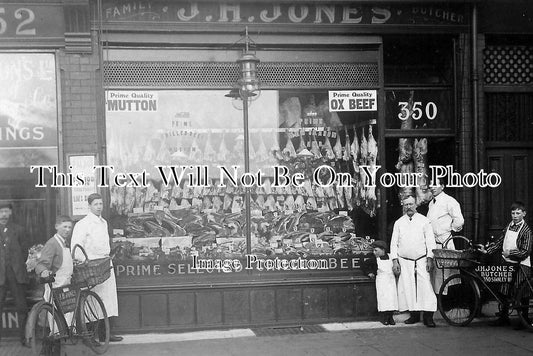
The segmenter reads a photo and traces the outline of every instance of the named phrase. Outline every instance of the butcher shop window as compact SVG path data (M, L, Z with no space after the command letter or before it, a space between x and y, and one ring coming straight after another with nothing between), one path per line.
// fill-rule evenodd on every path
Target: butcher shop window
M117 259L150 261L200 259L219 259L244 258L248 250L258 258L315 258L327 256L355 256L370 252L370 241L377 236L376 216L379 212L377 192L375 188L363 186L361 165L376 165L378 156L377 111L353 112L329 112L327 90L266 90L249 107L250 155L250 171L258 183L251 188L251 241L245 241L246 226L243 183L240 179L244 173L244 145L242 114L225 95L228 90L110 90L106 92L106 121L108 164L115 166L117 172L146 172L149 185L145 187L110 187L110 220L115 233L114 243L122 245ZM350 177L344 186L336 181L324 188L314 183L313 174L322 166L319 176L326 181L328 175L344 173ZM274 186L276 167L280 167L278 173L289 177L297 173L303 173L302 185ZM332 265L326 269L342 269L340 263ZM351 261L348 269L358 268ZM232 182L232 176L238 182L235 187Z

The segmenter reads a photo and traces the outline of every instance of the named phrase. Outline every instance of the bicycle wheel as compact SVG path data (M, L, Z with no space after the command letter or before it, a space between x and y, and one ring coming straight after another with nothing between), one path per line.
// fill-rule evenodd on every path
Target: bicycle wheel
M105 307L100 297L95 293L89 290L85 290L81 292L77 316L77 333L84 338L84 343L96 353L101 355L107 351L109 344L110 331L109 322L105 308Z
M439 311L448 324L456 326L463 326L467 325L472 321L479 306L480 295L475 283L470 277L459 274L455 274L447 278L441 286L438 297L438 303Z
M516 302L515 307L522 323L529 331L533 331L533 291L531 286L533 286L533 280L530 280L528 285L527 281L523 283L519 288L516 298Z
M68 336L67 327L64 319L60 313L49 303L42 301L34 305L30 312L26 326L26 337L32 350L33 355L39 356L42 355L52 355L59 354L61 338Z

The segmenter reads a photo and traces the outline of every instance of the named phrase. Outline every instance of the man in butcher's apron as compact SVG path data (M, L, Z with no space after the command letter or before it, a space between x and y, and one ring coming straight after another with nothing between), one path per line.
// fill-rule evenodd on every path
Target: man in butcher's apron
M75 224L72 235L71 250L74 246L79 245L84 248L89 260L108 257L110 253L110 241L107 222L102 218L103 204L102 196L96 193L94 193L88 196L89 212L85 217ZM100 296L105 306L108 317L118 316L118 305L115 275L112 269L111 274L109 278L101 284L95 286L92 290ZM80 250L76 248L75 259L83 261L84 257ZM122 341L122 337L111 334L109 341L114 342Z
M398 285L398 306L400 311L410 311L410 316L404 323L413 324L420 321L420 311L423 311L423 323L429 327L434 327L433 314L437 308L437 300L431 284L430 275L434 265L433 258L433 251L436 245L429 219L416 212L415 199L412 195L408 195L403 198L404 215L394 223L390 249L390 256L393 262L393 272L399 276Z
M446 184L445 180L442 178L435 181L433 186L430 187L433 197L432 201L429 204L427 216L431 223L437 246L437 249L443 249L443 243L452 235L452 232L458 232L462 230L464 224L464 220L459 203L452 197L443 191ZM453 274L458 273L456 269L445 269L435 268L432 276L432 280L435 293L437 295L444 280ZM456 249L452 239L446 245L446 249ZM444 291L444 296L448 291Z

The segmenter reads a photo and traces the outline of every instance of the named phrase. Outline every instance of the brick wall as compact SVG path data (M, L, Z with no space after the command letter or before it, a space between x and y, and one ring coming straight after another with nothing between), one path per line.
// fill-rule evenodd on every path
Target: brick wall
M97 118L100 111L98 107L100 91L98 47L93 35L93 53L83 54L74 54L61 51L58 57L61 79L61 93L64 154L81 153L98 153L98 143Z

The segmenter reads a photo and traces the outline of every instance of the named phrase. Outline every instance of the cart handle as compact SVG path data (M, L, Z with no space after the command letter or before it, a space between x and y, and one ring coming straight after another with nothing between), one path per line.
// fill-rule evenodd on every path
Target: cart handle
M453 236L454 235L450 236L442 243L443 249L447 249L447 245L450 240L455 239L461 239L467 242L468 242L469 246L472 247L472 243L469 239L464 236L457 235Z

